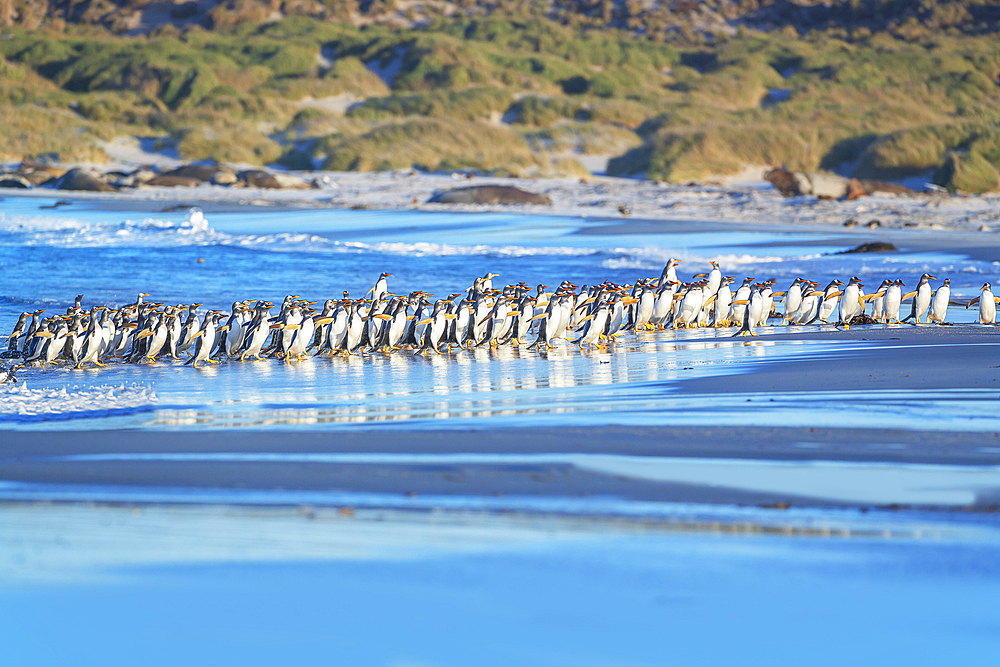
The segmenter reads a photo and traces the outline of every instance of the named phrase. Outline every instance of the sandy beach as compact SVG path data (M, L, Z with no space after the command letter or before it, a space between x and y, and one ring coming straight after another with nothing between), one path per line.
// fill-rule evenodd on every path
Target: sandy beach
M778 641L788 663L834 636L869 637L865 659L832 648L810 663L942 661L960 646L971 663L994 651L997 635L986 619L998 589L996 509L1000 503L1000 329L971 323L976 310L951 306L948 325L762 326L756 338L734 338L731 328L628 333L607 350L482 348L426 357L397 354L224 364L196 370L166 359L151 365L112 363L101 369L22 369L0 404L0 609L18 609L0 624L0 641L24 664L107 664L108 652L142 664L309 663L336 655L357 665L476 664L663 664L664 631L676 659L693 664L752 664L747 648L773 662ZM924 271L951 278L955 295L966 299L999 273L990 198L872 197L854 202L787 201L761 184L685 187L622 180L505 182L551 195L554 207L457 207L423 204L433 191L470 182L445 175L337 174L319 190L292 193L201 188L74 196L50 211L63 192L6 193L1 261L38 277L31 283L6 274L0 324L6 330L22 309L64 309L79 292L91 302L127 303L141 290L171 304L200 299L221 310L238 298L307 294L314 299L366 291L377 272L390 268L396 285L446 294L489 269L512 281L626 282L659 272L667 257L681 256L685 278L717 260L728 274L778 280L902 276L912 285ZM897 253L836 255L868 240L894 243ZM58 643L40 652L42 629L53 625L75 646L72 657ZM716 648L721 613L737 615L728 634L742 649ZM123 628L127 638L110 647L95 619ZM569 663L550 660L555 647L577 646L580 658ZM881 219L878 229L842 225L857 216Z
M841 228L850 220L858 223L853 232L859 236L869 232L867 224L878 220L877 234L890 230L992 233L1000 232L1000 215L997 208L1000 195L959 196L875 194L852 201L824 200L811 197L785 198L762 178L766 167L750 168L733 178L713 184L674 185L652 181L595 176L583 179L520 179L417 172L302 172L297 174L317 184L316 190L274 190L203 185L189 188L147 187L120 193L69 192L45 188L30 190L4 190L10 195L96 202L110 208L156 211L183 205L199 206L211 211L250 207L327 208L363 208L385 210L507 212L621 219L623 208L633 220L708 222L747 225ZM434 193L455 188L489 184L506 185L551 197L553 206L521 205L454 205L427 203ZM985 239L982 243L996 245L995 241Z

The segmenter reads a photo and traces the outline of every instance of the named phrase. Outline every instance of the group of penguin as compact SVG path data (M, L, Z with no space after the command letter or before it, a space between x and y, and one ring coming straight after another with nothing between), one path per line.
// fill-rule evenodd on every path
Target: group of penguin
M404 350L419 354L479 346L526 345L530 348L549 348L558 339L601 349L623 332L671 328L740 327L735 335L752 335L772 317L780 317L783 324L837 324L847 328L853 323L900 323L900 305L910 300L910 315L902 320L943 324L949 305L979 305L979 322L993 324L998 300L986 283L980 296L968 303L952 301L948 279L935 291L930 287L934 277L924 273L914 290L904 293L902 280L885 280L874 293L865 294L857 276L846 284L836 279L821 289L818 283L797 277L786 291L773 291L775 280L756 283L749 277L733 292L734 277L723 276L718 264L684 284L677 279L678 259L670 259L659 277L644 278L623 287L609 282L581 288L565 280L553 291L541 283L533 289L523 283L495 288L492 281L499 274L487 273L464 292L431 301L433 295L418 290L403 296L389 292L388 273L382 273L363 299L351 299L346 290L341 299L327 300L321 308L297 295L286 296L278 308L270 301L239 301L228 311L211 310L200 319L197 312L202 303L172 306L143 300L150 294L140 293L133 304L116 309L98 305L84 310L81 294L65 314L43 318L44 309L22 314L9 337L5 357L23 360L14 368L68 362L79 368L89 363L100 367L112 359L135 363L188 354L187 364L218 363L223 360L277 358L291 363L309 354L366 354ZM774 303L784 300L783 314L777 315ZM866 312L869 301L874 309L870 317Z

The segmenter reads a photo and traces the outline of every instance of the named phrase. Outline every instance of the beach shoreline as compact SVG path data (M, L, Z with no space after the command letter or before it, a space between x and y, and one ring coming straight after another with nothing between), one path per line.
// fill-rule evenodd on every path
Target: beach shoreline
M308 172L299 174L318 185L313 190L281 190L254 188L234 188L209 184L193 187L146 187L111 193L70 191L45 188L26 189L0 189L0 196L40 198L93 203L108 209L161 211L187 205L214 211L321 208L439 212L494 212L565 216L614 220L693 222L783 228L839 229L858 235L890 231L982 234L986 236L1000 231L1000 195L960 196L875 194L852 201L819 199L812 196L785 198L763 179L721 184L676 185L636 178L595 177L585 178L510 178L402 171L391 172ZM476 185L507 185L551 197L553 206L488 204L458 205L427 203L435 192Z

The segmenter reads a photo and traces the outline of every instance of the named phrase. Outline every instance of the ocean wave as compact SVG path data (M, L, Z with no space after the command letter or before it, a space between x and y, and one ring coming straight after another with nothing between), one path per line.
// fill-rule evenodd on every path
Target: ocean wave
M599 250L575 247L533 247L517 245L451 244L424 242L382 242L372 243L332 240L315 234L290 232L267 234L235 234L218 231L211 227L200 208L192 208L187 218L180 222L151 218L140 221L125 220L117 223L90 223L70 218L0 214L0 234L17 235L19 242L29 245L46 245L80 247L99 247L118 246L137 247L206 246L214 245L236 247L275 252L309 252L355 254L370 253L417 257L480 256L507 257L546 256L585 256L600 254Z
M61 387L30 389L25 381L14 385L0 386L0 422L36 421L129 414L151 409L157 401L155 393L150 386L135 384Z

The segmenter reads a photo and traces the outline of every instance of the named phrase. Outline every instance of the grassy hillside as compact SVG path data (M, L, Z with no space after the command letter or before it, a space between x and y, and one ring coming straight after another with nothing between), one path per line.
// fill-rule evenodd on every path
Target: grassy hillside
M295 169L319 163L330 169L465 168L496 172L582 174L581 155L609 155L611 172L682 181L738 171L746 164L785 165L794 169L850 169L864 178L896 178L936 171L942 184L970 192L996 188L1000 159L1000 58L992 3L857 3L850 16L814 6L806 21L800 5L704 5L723 18L728 7L742 9L715 34L684 32L677 26L629 22L615 2L607 18L567 4L554 15L524 5L520 20L469 17L473 10L404 27L306 16L206 30L202 24L160 26L149 34L124 36L104 27L49 22L32 31L15 24L0 39L0 109L8 121L0 130L0 158L55 156L62 161L99 160L101 142L119 134L157 138L187 159L264 163L280 161Z

